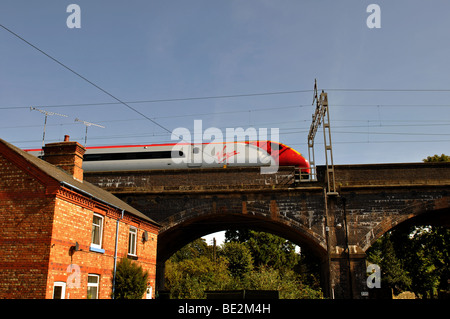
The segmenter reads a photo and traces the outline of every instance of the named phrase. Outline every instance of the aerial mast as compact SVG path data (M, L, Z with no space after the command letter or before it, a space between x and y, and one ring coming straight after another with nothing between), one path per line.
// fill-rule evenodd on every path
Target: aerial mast
M101 128L105 128L104 126L97 124L89 122L76 118L75 121L75 122L79 122L84 124L86 126L85 135L85 148L87 144L87 139L88 127L93 126L95 126Z
M53 112L47 111L33 107L30 107L30 111L35 110L45 115L44 125L43 134L42 147L46 146L45 145L45 138L47 121L47 117L50 116L55 116L53 115L64 117L69 117L66 115Z

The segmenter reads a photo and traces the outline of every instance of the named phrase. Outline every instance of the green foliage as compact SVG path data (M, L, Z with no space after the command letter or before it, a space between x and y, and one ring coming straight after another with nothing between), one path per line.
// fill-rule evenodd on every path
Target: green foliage
M144 272L141 266L133 262L127 258L122 258L120 262L118 263L116 268L115 287L114 295L112 297L115 299L141 299L146 290L147 286L148 278L148 272L146 271Z
M246 243L250 250L254 259L255 266L260 267L269 266L278 269L292 269L299 261L299 257L295 252L295 245L292 243L280 237L264 232L260 232L250 231L250 236Z
M228 263L228 269L233 277L236 277L242 279L245 275L253 270L253 258L249 248L245 245L238 242L230 242L225 244L221 251L221 255L225 257Z
M368 260L372 263L376 264L380 267L382 272L381 277L381 284L383 287L387 286L392 288L396 294L410 289L411 284L411 280L407 271L406 271L402 262L397 256L391 239L392 235L388 233L375 243L368 252Z
M387 233L375 242L368 251L368 261L379 265L382 271L381 283L393 289L395 294L408 290L413 291L415 295L424 298L436 298L440 290L447 290L447 281L450 276L450 229L444 227L428 226L423 226L419 227L413 227L396 229Z
M225 241L228 242L246 242L250 237L250 230L245 228L246 229L232 229L226 230L225 235Z
M208 254L210 250L207 244L203 239L200 238L196 240L185 246L174 254L171 258L171 260L175 262L179 262L188 259L193 259L204 255L208 255Z
M191 259L187 259L177 262L170 259L166 262L166 286L170 291L171 298L176 299L198 299L207 297L203 291L212 290L222 290L227 289L232 279L228 271L226 260L222 258L217 258L215 262L206 256L201 256Z
M429 156L425 159L422 160L425 162L450 162L450 156L448 156L444 154L439 155L435 154L434 156Z
M245 289L256 290L279 290L279 299L320 299L324 297L320 289L316 289L304 284L300 275L291 270L282 271L271 267L260 267L258 271L248 273L247 275Z
M283 239L269 234L260 233L249 231L245 235L234 233L235 239L225 243L217 249L217 254L214 253L214 247L208 246L201 238L187 245L169 259L166 263L166 289L170 289L170 298L190 299L206 298L205 290L278 290L281 299L310 298L324 298L316 280L308 280L313 284L308 286L306 278L312 279L311 275L297 272L306 268L299 264L303 260L295 252L295 246ZM268 249L257 249L257 245L266 246ZM272 256L280 253L283 256ZM242 243L238 239L244 239ZM255 255L258 259L256 264Z

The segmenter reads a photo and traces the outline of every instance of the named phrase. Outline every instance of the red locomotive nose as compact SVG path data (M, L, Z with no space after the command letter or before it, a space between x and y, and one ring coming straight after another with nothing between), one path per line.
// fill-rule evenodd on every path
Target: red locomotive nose
M278 161L279 166L294 166L301 169L302 173L310 173L310 165L307 159L304 158L299 152L292 148L288 146L283 144L270 141L259 141L251 143L267 151L274 159Z
M286 146L282 149L280 149L279 154L279 165L282 166L294 166L299 168L304 172L308 172L309 174L309 170L310 166L309 163L300 153L293 149L289 147Z

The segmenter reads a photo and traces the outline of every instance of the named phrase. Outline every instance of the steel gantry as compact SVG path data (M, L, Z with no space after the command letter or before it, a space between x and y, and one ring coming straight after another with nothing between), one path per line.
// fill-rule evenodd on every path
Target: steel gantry
M325 149L327 191L327 195L337 195L335 182L333 158L331 137L330 118L327 94L322 90L320 96L318 96L317 81L315 81L314 90L314 94L313 105L316 101L316 108L312 117L312 121L308 137L308 152L310 167L310 180L317 181L317 175L314 152L314 141L316 133L322 123Z

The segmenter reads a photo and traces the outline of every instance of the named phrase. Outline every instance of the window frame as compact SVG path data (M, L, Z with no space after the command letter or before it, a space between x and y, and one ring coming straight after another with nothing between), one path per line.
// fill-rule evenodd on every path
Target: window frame
M137 257L137 241L138 229L135 227L130 225L128 235L129 233L128 240L128 253L127 251L128 256ZM134 251L129 252L132 247Z
M99 299L99 295L100 279L100 275L98 274L89 273L88 275L87 286L87 293L86 298L89 299ZM96 293L95 298L89 298L90 292L90 288L92 288L92 287L96 288ZM89 279L90 277L94 277L97 278L97 282L95 283L89 283Z
M100 214L94 213L93 215L92 222L91 241L90 248L92 248L95 250L102 250L103 233L104 227L104 216ZM93 242L94 240L94 227L98 227L99 235L99 242L98 244ZM101 221L99 224L99 225L93 223L96 217L100 219Z
M66 282L59 281L55 281L53 287L53 292L52 299L55 299L55 288L57 287L61 287L61 298L56 298L59 299L65 299L66 283Z

